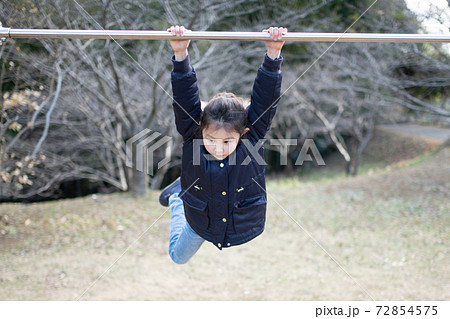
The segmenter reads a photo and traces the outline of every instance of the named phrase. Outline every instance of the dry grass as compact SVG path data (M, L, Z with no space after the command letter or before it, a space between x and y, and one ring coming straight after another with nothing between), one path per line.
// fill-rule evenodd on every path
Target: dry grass
M416 162L404 162L402 166L376 171L370 176L303 183L294 178L268 182L269 203L266 230L260 237L244 245L219 251L207 242L187 265L175 265L167 255L169 214L157 201L158 192L151 192L147 197L136 199L127 194L99 195L82 198L26 205L20 204L0 204L0 300L72 300L77 298L159 217L163 215L82 298L90 300L370 300L369 295L376 300L448 300L450 296L450 280L448 271L450 211L450 148L445 148ZM340 266L319 247L318 243L338 262Z

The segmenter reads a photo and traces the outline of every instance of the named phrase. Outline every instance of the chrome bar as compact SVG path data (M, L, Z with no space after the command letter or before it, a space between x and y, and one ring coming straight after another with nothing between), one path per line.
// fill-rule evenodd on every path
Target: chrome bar
M3 27L0 21L0 38L8 38L10 37L9 32L10 32L10 28L6 27Z
M19 38L57 38L102 39L122 39L169 40L176 38L172 34L166 31L115 30L91 30L47 29L17 29L0 27L0 37ZM401 34L367 33L311 33L291 32L283 36L283 40L288 41L313 42L417 42L437 42L450 43L450 34ZM257 41L261 40L265 41L270 40L269 34L261 32L239 32L217 31L192 31L185 34L182 38L193 40L234 40Z

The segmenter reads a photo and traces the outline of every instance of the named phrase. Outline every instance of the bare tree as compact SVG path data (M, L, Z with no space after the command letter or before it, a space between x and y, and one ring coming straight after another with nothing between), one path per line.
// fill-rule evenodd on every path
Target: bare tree
M1 198L26 198L37 195L52 196L63 181L83 178L108 184L119 190L130 190L137 195L145 194L146 187L158 188L168 170L179 166L181 155L181 140L174 128L170 82L171 52L167 41L153 41L56 39L13 40L1 47L0 94L0 144ZM355 172L361 154L371 135L373 124L384 116L392 117L394 105L444 116L448 115L448 99L438 103L418 97L414 90L417 86L433 88L448 86L448 60L425 54L421 46L408 47L408 60L401 54L402 48L386 50L379 46L337 46L286 93L269 137L304 139L327 135L327 143L334 144L348 161L348 172ZM161 30L173 24L182 24L194 30L221 30L224 26L229 30L260 30L274 24L283 25L295 30L302 26L302 31L329 31L320 28L334 28L332 16L315 21L305 26L304 21L329 5L332 1L305 2L297 11L287 6L277 6L270 2L253 0L151 1L138 0L63 2L55 0L0 3L0 20L10 26L20 28L118 29ZM207 100L219 91L231 91L248 98L255 73L265 48L263 43L230 41L192 41L190 49L191 61L197 71L202 99ZM146 128L175 138L155 155L156 162L168 155L172 162L152 176L126 166L126 141ZM289 65L288 61L311 61L326 48L318 44L300 48L286 45L285 84L292 84L303 65ZM383 14L384 21L362 20L376 31L388 31L397 27L395 20ZM412 68L423 73L423 77L409 77L406 71ZM357 143L352 148L345 136L352 136ZM414 23L400 26L403 30L413 30ZM291 154L299 151L298 146L291 149ZM387 11L393 3L385 1ZM419 57L421 62L414 66Z
M450 86L449 65L438 58L422 53L415 44L406 45L366 44L337 44L313 67L299 79L298 74L310 65L301 66L297 72L288 69L284 76L289 84L296 83L286 90L284 97L286 106L280 109L274 125L284 127L286 133L302 142L307 138L328 137L330 145L334 145L347 164L346 169L348 174L355 175L363 152L372 136L374 125L378 122L392 122L404 119L407 115L406 109L439 116L444 121L450 119L448 96L437 102L418 97L411 89L420 88L440 89ZM415 76L406 76L403 72L406 67L414 68ZM298 147L291 147L291 153L298 152ZM322 52L318 49L316 55Z
M72 39L11 40L2 50L2 61L14 63L19 67L13 69L14 79L3 69L1 81L15 83L15 87L10 91L22 96L27 88L34 88L31 92L40 92L40 96L7 109L2 118L2 155L3 193L5 198L25 198L36 195L50 196L62 181L82 178L105 182L120 190L131 190L137 195L143 195L149 183L149 176L133 168L126 167L126 141L146 128L175 137L172 144L156 154L155 161L169 154L172 163L151 177L150 186L157 189L168 169L179 163L182 142L174 130L170 83L171 55L167 41L90 40ZM248 15L257 15L266 8L257 1L199 1L181 2L155 1L150 5L145 1L85 1L81 4L46 0L3 4L0 16L1 21L7 21L6 17L14 16L9 25L20 28L121 29L164 29L173 24L183 24L196 31L214 28L224 20L235 20L234 29L249 29L245 24ZM193 43L190 49L192 63L198 72L202 97L205 101L219 91L230 90L245 95L249 94L256 67L262 56L255 60L255 52L264 52L264 44L217 41ZM27 176L27 184L17 188L10 177L13 172L18 173L14 166L18 163L24 168L38 160ZM284 10L280 17L300 20L289 10ZM37 52L21 49L28 46L37 48ZM269 26L262 23L255 30ZM311 13L320 5L308 8ZM32 103L38 105L29 112ZM39 170L49 170L40 175Z

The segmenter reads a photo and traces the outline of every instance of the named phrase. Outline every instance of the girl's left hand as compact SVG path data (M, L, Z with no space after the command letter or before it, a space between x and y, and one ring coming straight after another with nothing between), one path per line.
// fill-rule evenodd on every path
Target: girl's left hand
M267 53L270 58L274 59L279 57L281 53L281 50L285 42L281 40L283 35L287 34L288 31L287 28L281 27L271 27L268 29L264 29L263 32L271 33L270 34L270 38L274 40L272 41L265 41L266 44L268 49Z

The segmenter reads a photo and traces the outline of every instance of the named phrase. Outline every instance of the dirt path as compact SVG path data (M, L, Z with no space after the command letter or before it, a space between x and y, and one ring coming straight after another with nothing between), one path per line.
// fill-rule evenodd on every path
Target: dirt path
M379 125L380 128L396 132L402 134L407 135L410 137L414 136L423 137L430 140L432 142L439 144L444 142L450 138L450 129L419 125L411 124L390 124L388 125Z

